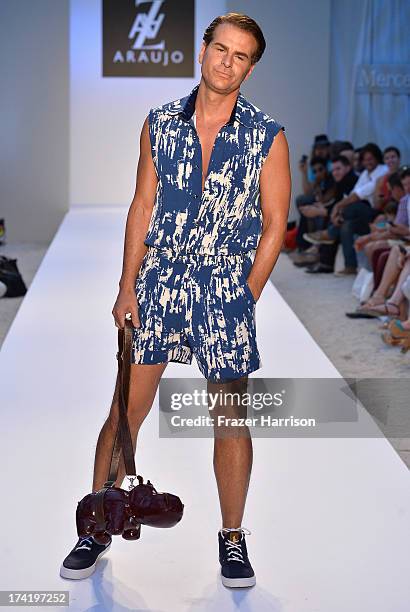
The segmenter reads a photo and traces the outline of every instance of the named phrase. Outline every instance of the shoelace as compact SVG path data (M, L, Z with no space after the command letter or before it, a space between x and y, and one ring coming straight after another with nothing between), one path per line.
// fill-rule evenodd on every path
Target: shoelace
M89 550L91 550L92 538L90 537L85 537L80 539L79 544L80 545L76 546L76 550L84 549ZM90 544L90 546L85 545L86 542Z
M244 563L243 555L242 550L241 543L235 543L228 539L224 539L225 546L227 551L227 561L238 561ZM251 531L246 528L238 527L240 528L221 528L219 531L223 537L223 532L228 532L237 531L244 535L250 535Z

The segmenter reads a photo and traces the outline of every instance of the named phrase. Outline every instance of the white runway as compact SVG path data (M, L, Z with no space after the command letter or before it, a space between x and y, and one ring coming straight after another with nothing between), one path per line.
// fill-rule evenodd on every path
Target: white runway
M75 517L76 502L91 490L93 461L97 436L110 408L117 366L115 357L117 332L111 314L121 270L126 208L73 208L64 219L17 314L0 352L0 380L2 415L2 502L0 506L2 567L0 590L70 590L70 611L82 611L229 612L234 610L265 612L407 612L410 608L410 473L386 438L253 438L254 462L243 525L253 532L246 539L257 582L255 588L230 590L220 584L217 531L221 527L218 495L212 465L213 442L211 438L172 440L158 437L158 397L141 430L136 458L137 472L152 481L157 489L178 493L186 507L180 524L168 530L142 526L141 539L130 543L115 535L110 551L101 559L93 576L83 581L67 581L58 576L61 562L77 540ZM257 334L263 367L250 377L332 378L340 375L270 282L257 304ZM191 366L170 363L164 377L201 377L194 358Z

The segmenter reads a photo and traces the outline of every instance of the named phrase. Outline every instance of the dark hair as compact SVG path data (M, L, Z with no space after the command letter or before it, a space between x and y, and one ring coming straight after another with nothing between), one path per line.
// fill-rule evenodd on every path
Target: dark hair
M351 166L351 163L347 157L343 155L337 155L331 159L332 163L336 162L340 162L341 163L345 166Z
M331 143L329 155L330 159L336 157L340 154L344 147L342 141L334 141Z
M317 164L321 164L323 167L327 168L327 161L325 158L318 156L314 156L310 161L310 166L312 167Z
M395 214L397 213L398 206L398 202L397 202L394 200L390 200L384 207L383 211L384 213Z
M386 147L383 152L383 155L387 153L388 152L392 151L396 153L399 158L401 157L401 153L399 149L397 147L393 146L388 146L390 147Z
M353 144L349 141L341 141L341 147L343 146L342 150L354 150Z
M388 177L387 181L391 189L395 187L399 187L403 189L403 186L401 180L402 176L398 173L400 172L396 172L394 173Z
M406 177L410 176L410 168L406 166L402 169L399 169L398 173L400 178L400 180L402 180Z
M251 63L254 64L258 62L264 53L266 46L266 42L261 29L257 23L250 17L241 13L231 12L217 17L208 25L202 37L207 47L212 40L215 30L218 25L225 23L228 23L252 34L257 42L257 50L251 59Z
M383 164L383 155L381 150L377 144L373 143L370 142L361 148L360 155L360 159L362 163L363 159L363 156L364 158L365 153L370 153L377 160L378 164Z

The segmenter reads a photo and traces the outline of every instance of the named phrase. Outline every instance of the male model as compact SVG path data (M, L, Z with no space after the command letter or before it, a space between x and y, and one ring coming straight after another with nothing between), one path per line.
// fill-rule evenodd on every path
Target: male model
M135 450L138 431L152 405L160 379L169 361L191 363L193 354L210 388L242 389L249 373L262 367L256 342L255 305L278 257L286 230L290 196L290 176L288 148L283 126L245 99L239 90L243 81L249 78L265 49L264 36L254 20L244 14L231 13L214 19L205 32L199 58L202 76L199 84L186 96L150 110L142 128L135 194L127 217L123 265L119 292L113 311L116 326L122 328L126 313L131 313L134 328L128 414ZM218 535L222 583L230 587L255 585L255 575L248 557L244 534L251 532L241 526L252 463L252 445L250 436L224 436L215 430L214 463L223 523ZM61 576L80 579L91 574L98 559L109 548L97 544L92 538L81 538L62 564ZM118 417L118 380L112 407L98 439L94 472L93 491L100 489L106 479ZM120 486L125 476L123 459L115 486ZM250 251L257 249L252 263Z

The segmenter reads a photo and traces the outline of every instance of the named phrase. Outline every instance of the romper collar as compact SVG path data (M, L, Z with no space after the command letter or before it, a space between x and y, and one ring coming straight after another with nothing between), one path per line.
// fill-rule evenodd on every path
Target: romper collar
M163 111L172 115L179 115L184 121L189 122L195 110L195 103L199 87L198 83L190 93L184 97L169 103L163 108ZM247 127L254 127L255 119L251 116L254 114L248 102L239 90L239 92L229 120L227 125L233 125L237 122Z

